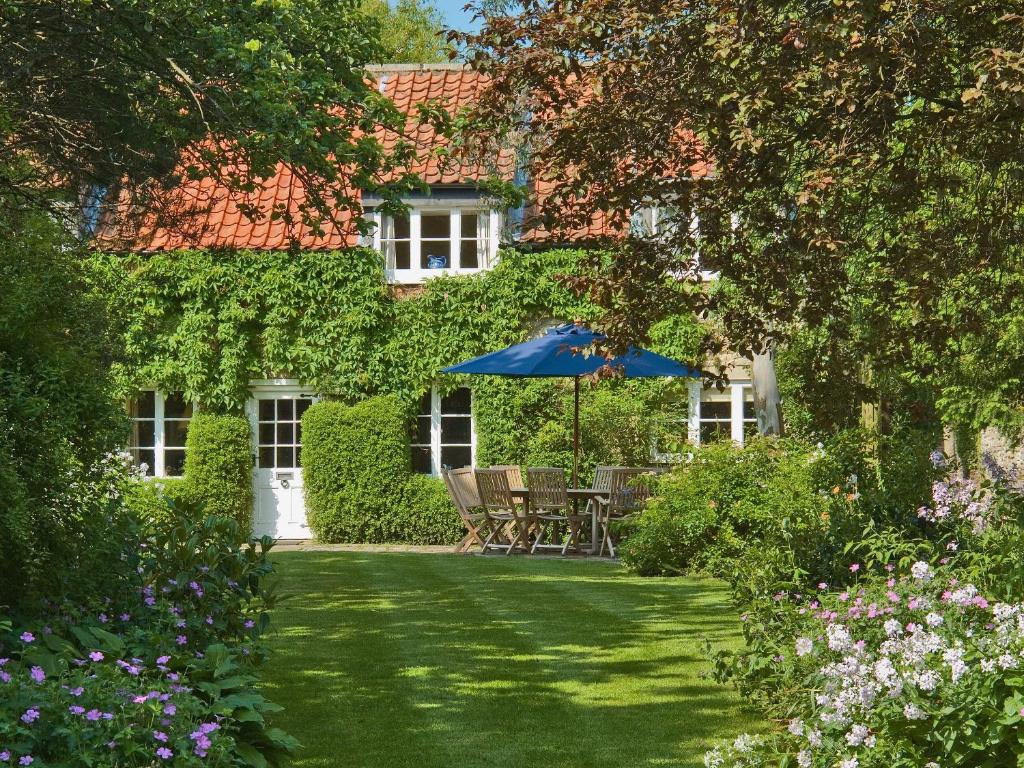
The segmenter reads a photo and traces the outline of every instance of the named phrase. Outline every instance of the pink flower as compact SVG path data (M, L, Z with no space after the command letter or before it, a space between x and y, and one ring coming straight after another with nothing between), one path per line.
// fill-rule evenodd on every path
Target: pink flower
M86 719L90 721L97 721L101 719L102 713L97 709L90 709L86 714Z
M854 563L849 566L849 570L852 572L856 572L860 570L860 564L856 563Z
M166 760L171 758L173 755L173 751L166 747L159 747L156 751L156 755L162 759Z
M828 587L827 583L823 582L821 582L817 585L819 590L826 590Z
M89 653L89 658L94 662L98 662L103 661L105 657L103 653L99 651L93 651Z

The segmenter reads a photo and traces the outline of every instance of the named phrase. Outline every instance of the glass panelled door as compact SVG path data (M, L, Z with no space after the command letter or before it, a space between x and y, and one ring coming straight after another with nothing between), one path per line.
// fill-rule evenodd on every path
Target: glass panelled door
M301 463L302 436L301 421L303 414L316 398L296 388L267 386L254 389L254 398L250 401L248 409L253 428L255 455L253 474L254 500L254 535L259 536L268 535L276 538L305 539L311 536L306 520Z

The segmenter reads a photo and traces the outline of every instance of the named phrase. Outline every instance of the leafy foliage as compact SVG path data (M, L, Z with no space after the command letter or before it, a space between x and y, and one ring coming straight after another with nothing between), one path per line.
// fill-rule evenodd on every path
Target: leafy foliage
M105 305L88 287L84 267L63 232L44 215L1 211L0 218L6 236L0 242L0 280L4 286L0 304L0 447L0 555L7 565L0 583L0 605L21 605L43 594L89 593L110 555L111 541L121 526L121 514L109 497L117 488L109 471L118 463L109 453L123 435L123 412L109 397L108 359L118 340L107 333ZM80 579L66 580L61 574L80 573Z
M395 397L379 395L349 406L339 402L322 401L311 406L303 416L303 467L308 522L319 540L328 542L407 543L451 543L458 540L462 525L441 481L412 474L410 464L409 413Z
M397 0L393 8L390 0L362 0L360 10L378 22L379 26L380 44L383 51L381 61L388 63L429 63L447 61L451 48L443 34L443 19L433 0Z
M0 91L0 123L3 127L0 180L7 204L45 205L54 194L76 203L90 216L87 189L153 204L153 185L173 185L177 177L214 178L228 189L245 194L282 163L303 177L307 197L297 205L310 226L359 207L353 188L376 192L391 201L415 183L399 171L393 184L379 180L408 159L408 144L400 142L395 152L385 152L380 143L366 137L379 126L391 127L401 136L405 120L366 80L364 66L388 56L379 39L380 26L352 0L269 2L262 0L182 0L43 3L8 0L0 6L0 68L8 74ZM183 212L169 208L160 212L172 225ZM258 215L288 216L279 210Z
M120 320L126 352L115 367L122 392L156 384L218 411L241 409L248 396L249 380L289 373L315 389L351 402L377 393L394 394L406 402L415 402L437 378L440 367L522 340L555 321L569 319L596 320L600 313L590 301L576 297L557 277L580 271L583 252L571 250L539 252L503 251L495 269L473 276L447 276L430 280L417 295L401 299L391 295L384 281L382 255L366 248L334 252L183 251L142 256L95 255L92 260L95 287L110 297L111 307ZM660 329L658 351L667 350L688 360L694 357L702 332L694 318L671 318ZM460 383L447 376L445 387Z
M189 424L184 472L184 496L200 505L203 514L234 519L245 539L252 527L252 445L249 421L243 416L200 413L195 415Z
M532 1L487 17L478 34L456 35L474 65L492 77L492 86L468 121L464 145L472 151L514 145L528 160L530 177L547 182L538 215L558 236L604 215L626 236L599 275L582 275L575 283L613 313L607 326L624 339L640 337L649 323L684 305L715 318L724 334L713 346L746 352L770 347L807 328L819 328L846 343L848 353L818 371L841 385L856 360L865 395L876 401L890 397L889 386L924 384L947 423L1022 427L1020 324L1022 162L1020 62L1024 56L1024 16L1008 2L792 2L755 4L584 0L572 5ZM658 207L664 225L652 233L630 220L639 207ZM696 290L702 270L717 271L722 278L707 290ZM688 277L695 290L680 289L680 276ZM886 374L873 380L864 371Z
M280 765L296 745L294 740L269 724L268 717L278 709L256 690L256 669L266 656L259 638L269 625L266 610L274 605L268 539L239 549L237 522L212 515L198 522L195 509L169 508L148 535L128 535L119 540L128 569L105 571L107 585L87 600L67 602L24 623L0 620L0 652L4 656L0 678L0 749L13 764L70 765L86 754L97 764L147 766L171 759L175 765Z

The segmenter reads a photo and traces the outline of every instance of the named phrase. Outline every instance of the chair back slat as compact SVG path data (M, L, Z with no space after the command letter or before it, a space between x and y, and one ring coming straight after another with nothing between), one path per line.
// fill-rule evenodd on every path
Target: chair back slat
M510 484L506 472L498 467L488 469L475 469L475 475L482 504L488 510L515 512L515 502L510 489Z
M527 470L528 476L531 508L535 510L546 509L567 509L569 504L565 474L564 470L560 468L547 467L531 468Z
M612 472L621 467L609 466L598 466L595 470L594 481L593 479L592 487L599 490L608 491L611 487L611 482Z
M461 518L465 519L469 516L469 511L460 490L454 482L450 471L442 468L441 474L452 501Z
M517 465L494 465L490 468L504 471L508 479L509 486L517 488L526 487L523 481L521 467Z
M448 474L451 481L461 496L466 507L469 508L474 508L482 506L482 504L473 468L468 467L448 471Z
M642 509L650 495L650 488L648 483L634 483L639 477L651 474L650 470L643 468L615 468L611 474L611 480L608 510L610 514L625 514Z

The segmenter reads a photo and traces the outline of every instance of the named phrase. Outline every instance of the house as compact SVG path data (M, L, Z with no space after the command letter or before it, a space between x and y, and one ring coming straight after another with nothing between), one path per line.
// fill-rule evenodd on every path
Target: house
M441 142L431 127L414 122L415 104L434 99L453 112L472 103L486 83L483 76L460 65L384 65L370 70L378 88L409 116L409 131L421 151L412 168L428 185L429 193L407 197L408 215L391 217L377 209L380 201L365 195L361 201L373 226L369 235L361 235L351 221L327 222L319 233L303 225L289 232L284 222L267 217L252 223L241 211L248 204L265 211L293 207L306 194L300 178L283 168L244 200L227 193L210 180L183 181L172 204L194 207L202 213L189 220L188 229L165 227L154 213L131 220L107 216L95 236L100 249L145 253L173 252L185 249L220 249L287 250L296 234L301 251L333 251L358 246L371 247L383 255L384 278L396 296L414 295L426 280L441 275L471 275L492 270L499 258L499 248L542 243L544 232L516 226L517 212L500 210L478 183L493 171L511 181L517 173L513 153L500 153L489 165L448 167L431 152ZM301 417L321 393L287 372L280 377L251 380L246 411L251 423L254 445L255 532L286 538L308 538L304 507L301 461ZM477 438L472 392L466 387L445 393L434 387L422 393L412 443L412 466L419 472L436 475L442 466L462 466L476 462ZM180 393L155 388L141 391L129 405L133 429L129 449L135 460L153 477L172 477L182 472L188 423L194 408ZM737 367L727 390L702 389L699 383L691 384L686 409L679 408L692 442L726 437L741 443L755 425L748 377ZM599 232L603 222L594 221L591 232L579 232L580 240Z

